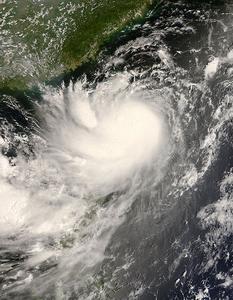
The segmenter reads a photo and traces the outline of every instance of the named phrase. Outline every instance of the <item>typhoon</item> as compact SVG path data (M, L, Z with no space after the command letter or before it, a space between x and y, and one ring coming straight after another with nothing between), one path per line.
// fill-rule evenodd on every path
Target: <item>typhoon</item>
M95 64L68 74L63 82L39 83L36 89L22 95L6 91L1 95L0 112L0 284L2 299L21 300L47 299L52 300L145 300L202 299L221 300L232 299L233 291L233 236L232 193L233 147L232 143L233 97L232 19L233 9L231 1L208 2L192 1L163 1L161 5L151 9L142 22L121 33L116 41L109 44L99 55ZM29 108L25 105L25 101L30 101Z

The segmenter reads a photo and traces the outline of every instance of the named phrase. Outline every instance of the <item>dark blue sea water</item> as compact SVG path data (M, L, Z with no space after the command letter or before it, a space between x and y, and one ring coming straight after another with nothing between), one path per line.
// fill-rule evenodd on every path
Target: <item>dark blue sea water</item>
M114 300L137 299L144 300L187 299L206 300L233 299L233 193L233 138L233 3L229 1L203 3L199 1L166 1L149 12L143 23L122 34L101 53L96 64L67 75L66 83L60 86L42 85L26 95L5 91L1 93L0 116L1 149L0 164L0 271L1 299L109 299Z

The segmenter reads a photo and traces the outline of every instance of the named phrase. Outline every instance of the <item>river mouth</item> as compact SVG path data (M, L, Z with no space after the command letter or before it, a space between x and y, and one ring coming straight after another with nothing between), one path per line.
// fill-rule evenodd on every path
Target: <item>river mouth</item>
M230 299L232 292L232 122L233 115L232 80L232 20L233 8L231 3L209 4L167 1L158 11L150 13L144 23L134 27L127 38L123 37L117 46L101 54L95 67L89 74L73 78L66 87L41 86L41 99L33 99L37 120L12 97L4 95L0 114L1 128L0 185L0 240L1 286L3 299L192 299Z

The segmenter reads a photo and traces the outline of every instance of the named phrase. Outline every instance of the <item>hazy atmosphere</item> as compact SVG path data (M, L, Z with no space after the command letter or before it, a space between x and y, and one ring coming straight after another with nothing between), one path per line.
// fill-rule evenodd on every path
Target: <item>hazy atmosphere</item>
M163 0L0 0L0 300L233 300L233 1Z

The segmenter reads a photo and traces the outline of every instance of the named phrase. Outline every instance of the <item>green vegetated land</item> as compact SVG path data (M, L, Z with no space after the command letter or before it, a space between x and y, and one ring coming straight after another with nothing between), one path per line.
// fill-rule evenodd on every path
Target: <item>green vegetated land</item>
M65 71L76 68L91 59L94 59L101 48L111 36L144 15L152 0L39 0L0 0L0 89L24 90L30 86L57 76Z

